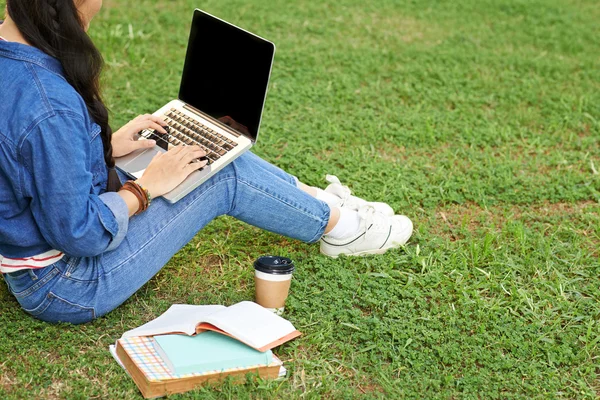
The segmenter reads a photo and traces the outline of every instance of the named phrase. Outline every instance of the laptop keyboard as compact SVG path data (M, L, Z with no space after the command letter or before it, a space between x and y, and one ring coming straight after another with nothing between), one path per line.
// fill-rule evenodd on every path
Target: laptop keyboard
M238 145L238 143L211 129L201 123L178 111L173 108L162 117L168 125L167 134L163 134L156 131L144 131L140 134L148 139L152 139L156 141L157 145L168 151L168 145L196 145L201 147L207 154L208 164L215 162L231 150Z

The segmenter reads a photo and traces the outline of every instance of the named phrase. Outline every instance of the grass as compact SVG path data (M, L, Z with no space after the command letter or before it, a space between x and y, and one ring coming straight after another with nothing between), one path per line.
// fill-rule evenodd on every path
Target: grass
M113 361L106 349L122 332L156 317L173 303L230 304L253 297L251 260L264 253L287 255L298 264L286 315L305 336L276 349L290 371L286 379L274 382L251 380L241 387L227 383L172 398L594 398L600 396L600 266L598 248L600 241L600 58L600 9L594 0L419 1L395 0L316 2L310 1L206 0L201 8L274 41L278 47L257 153L312 185L322 186L325 172L337 175L363 197L386 202L415 221L416 232L406 248L375 257L330 259L318 254L317 245L307 245L252 228L230 218L219 218L208 226L127 303L105 317L84 326L51 325L34 320L22 312L3 284L0 288L0 398L140 398L135 386ZM137 1L108 0L89 31L105 56L104 92L116 127L143 112L152 112L177 93L192 9L198 2Z

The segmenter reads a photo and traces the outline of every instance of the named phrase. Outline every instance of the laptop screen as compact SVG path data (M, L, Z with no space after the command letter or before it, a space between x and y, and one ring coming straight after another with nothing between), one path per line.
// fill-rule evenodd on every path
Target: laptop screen
M199 10L195 9L179 94L179 99L216 119L220 120L250 138L256 140L263 110L275 48L272 43Z

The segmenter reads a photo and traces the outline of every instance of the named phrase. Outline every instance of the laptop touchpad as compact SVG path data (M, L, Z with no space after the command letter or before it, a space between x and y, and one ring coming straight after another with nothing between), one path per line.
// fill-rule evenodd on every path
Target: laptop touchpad
M142 151L138 154L134 153L134 157L124 165L123 164L123 169L127 170L128 173L136 177L136 178L140 178L144 172L146 168L157 153L162 152L154 148L150 149L146 149Z

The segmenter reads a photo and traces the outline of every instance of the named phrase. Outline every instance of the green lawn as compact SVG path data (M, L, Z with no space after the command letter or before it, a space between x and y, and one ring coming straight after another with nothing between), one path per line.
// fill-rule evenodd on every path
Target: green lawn
M275 350L290 371L283 381L252 381L239 387L228 383L172 398L557 398L595 398L600 395L600 226L600 8L596 0L503 0L435 1L389 0L289 1L279 0L137 1L108 0L89 31L105 56L104 92L115 128L141 113L152 112L177 94L192 10L194 5L274 41L278 48L257 153L310 184L323 186L326 172L337 175L363 197L386 202L413 219L416 231L406 248L375 257L330 259L319 255L318 245L307 245L256 229L227 217L210 224L129 301L107 316L84 326L50 325L27 317L2 283L0 287L0 398L139 398L138 389L108 354L107 347L124 332L161 314L173 303L228 304L253 298L252 260L265 252L290 256L297 264L286 316L305 335Z

